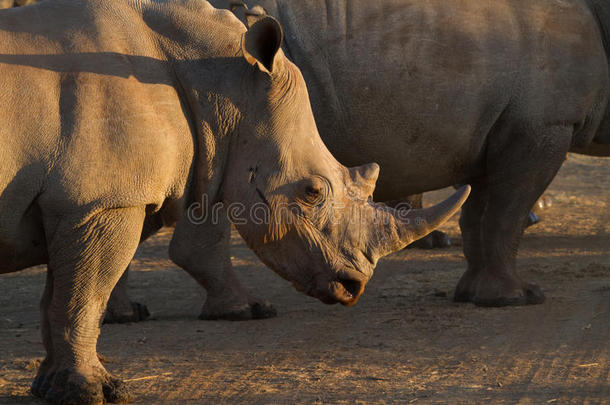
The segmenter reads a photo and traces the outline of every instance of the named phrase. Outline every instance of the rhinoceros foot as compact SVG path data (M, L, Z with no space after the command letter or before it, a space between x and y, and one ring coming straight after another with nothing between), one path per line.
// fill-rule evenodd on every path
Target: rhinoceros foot
M277 311L268 301L260 300L255 302L251 302L240 307L224 309L221 307L214 307L206 302L199 317L202 320L219 320L240 321L271 318L277 316Z
M407 248L431 249L442 248L446 248L451 246L451 241L449 237L446 233L439 231L434 231L426 236L410 244Z
M476 274L473 272L467 271L460 280L456 289L454 297L454 301L459 302L471 302L478 306L491 307L530 305L540 304L544 302L545 298L544 294L538 285L520 280L518 277L505 274L497 275L480 272Z
M146 320L150 317L150 313L145 305L135 302L130 302L128 307L125 306L117 308L109 303L108 307L103 320L103 324L123 323L138 322Z
M114 403L124 403L131 402L134 398L127 386L121 381L111 376L104 370L97 369L93 372L83 372L70 367L59 370L52 368L44 373L42 366L31 387L32 394L53 404L62 405L97 405L105 402Z

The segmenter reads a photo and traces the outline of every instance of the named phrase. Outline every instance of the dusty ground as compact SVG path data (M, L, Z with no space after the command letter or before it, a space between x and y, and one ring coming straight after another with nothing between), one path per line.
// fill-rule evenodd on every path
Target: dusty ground
M465 267L455 217L447 227L456 247L436 252L406 250L381 262L361 301L354 307L326 306L299 294L259 263L237 236L234 240L235 263L243 281L275 304L280 316L271 320L235 323L196 320L204 295L192 280L168 261L164 250L170 234L162 233L141 247L133 267L131 290L134 298L148 305L155 319L141 324L104 325L98 349L107 359L108 370L132 382L140 404L253 403L520 403L525 404L610 403L610 161L572 155L549 190L555 205L544 214L544 222L529 230L522 244L519 262L522 275L545 286L547 303L531 307L488 309L450 302L453 287ZM41 404L27 393L38 361L42 356L37 305L44 283L43 269L34 269L0 277L0 404ZM432 199L448 194L437 192Z

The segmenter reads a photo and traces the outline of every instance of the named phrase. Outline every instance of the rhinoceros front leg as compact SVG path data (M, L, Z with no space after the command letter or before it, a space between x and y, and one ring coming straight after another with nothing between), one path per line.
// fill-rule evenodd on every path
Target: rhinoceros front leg
M54 224L55 216L45 222L45 232L53 237L48 242L49 261L47 282L41 303L43 342L48 353L40 367L31 388L33 394L55 404L100 404L104 402L122 402L130 400L131 396L123 384L107 372L99 361L96 350L101 318L112 288L131 259L137 247L144 217L144 208L109 210L82 218L67 219L63 218Z
M463 238L464 253L468 262L468 268L458 283L454 297L456 301L470 301L482 306L495 306L537 304L542 303L545 298L541 289L535 284L521 279L517 273L516 260L519 243L531 208L556 174L563 161L572 137L572 128L553 127L541 130L537 135L521 134L508 135L504 139L516 140L511 144L497 149L490 143L490 152L495 155L487 157L488 165L486 180L472 184L472 192L462 211L460 222Z
M232 266L230 253L231 231L230 223L223 212L213 221L207 221L203 224L197 224L185 218L177 223L170 246L170 256L173 261L189 273L208 293L200 315L200 319L207 320L239 320L262 319L276 316L277 312L273 306L266 301L251 294L239 281Z
M470 196L462 207L459 223L461 231L463 243L463 251L467 260L468 268L460 280L455 290L454 300L460 302L467 302L472 301L475 294L473 290L477 278L485 269L485 254L481 230L483 215L487 206L487 201L488 197L486 185L481 183L476 183L472 182Z

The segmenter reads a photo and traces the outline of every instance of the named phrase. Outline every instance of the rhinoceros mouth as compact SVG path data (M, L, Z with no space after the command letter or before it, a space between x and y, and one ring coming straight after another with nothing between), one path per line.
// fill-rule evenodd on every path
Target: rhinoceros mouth
M336 281L332 283L336 285L336 288L333 288L333 294L342 305L347 306L351 306L356 304L362 293L364 289L364 283L360 280L354 279L340 278Z
M339 303L345 306L351 306L355 304L363 293L365 284L367 284L359 277L353 277L342 274L336 279L321 285L319 284L310 289L306 294L318 299L322 302L329 305Z

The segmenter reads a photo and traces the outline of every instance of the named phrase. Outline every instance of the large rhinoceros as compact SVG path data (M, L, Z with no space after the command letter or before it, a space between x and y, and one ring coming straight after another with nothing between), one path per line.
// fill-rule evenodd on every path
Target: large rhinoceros
M302 291L328 303L354 304L358 299L378 259L432 230L457 210L468 194L468 186L437 207L420 211L397 210L371 202L379 167L373 164L347 169L333 158L318 135L302 75L281 51L282 27L270 16L247 28L231 13L199 0L168 2L132 0L55 0L0 12L0 103L3 107L0 116L0 274L47 263L47 284L41 301L43 343L48 353L31 388L34 394L55 403L80 404L127 400L128 394L121 382L108 374L97 357L96 348L100 319L111 291L136 250L145 225L167 208L180 213L171 247L172 259L183 265L207 259L213 246L226 244L229 218L262 261ZM209 211L220 214L201 221Z
M389 200L455 184L472 183L472 194L463 209L460 221L468 267L458 284L454 299L483 305L534 304L545 300L541 288L517 276L516 256L525 220L531 207L556 174L568 151L610 156L609 63L610 3L603 0L501 0L490 2L451 0L394 0L382 1L352 0L312 1L263 0L246 2L251 10L257 3L282 22L285 32L284 52L300 68L307 81L318 128L326 144L339 159L346 162L377 161L384 168L374 195L379 200ZM230 7L228 0L214 0L215 6Z
M528 212L558 171L568 151L610 157L610 127L608 55L604 45L610 43L610 3L603 0L499 0L491 2L456 0L394 0L378 1L356 0L247 0L245 9L239 0L211 0L216 7L231 9L245 20L246 14L255 21L262 8L282 22L285 30L284 53L300 67L307 82L317 125L324 142L339 159L353 165L365 161L379 161L383 169L376 191L376 199L385 201L461 183L473 183L473 194L464 207L460 221L468 267L456 289L454 299L489 306L543 303L544 295L539 286L521 279L516 270L517 251ZM225 261L187 270L209 292L201 318L252 318L264 302L254 297L236 281L225 246L212 250ZM126 320L139 320L123 288L115 290L117 313L124 311Z

